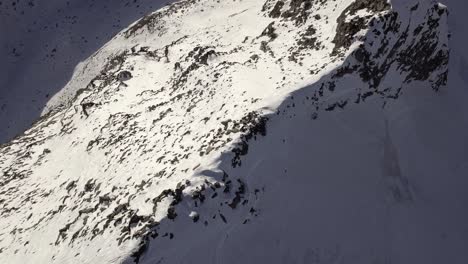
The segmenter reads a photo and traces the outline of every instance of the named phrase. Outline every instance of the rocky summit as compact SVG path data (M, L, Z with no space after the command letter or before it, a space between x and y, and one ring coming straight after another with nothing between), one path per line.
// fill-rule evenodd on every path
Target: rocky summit
M466 116L467 81L461 77L468 69L460 60L468 57L456 44L463 36L451 27L451 7L431 0L240 0L234 1L182 0L147 15L125 28L76 68L69 82L49 100L42 116L26 131L0 147L0 263L333 263L360 263L379 264L402 263L468 263L468 192L468 120Z

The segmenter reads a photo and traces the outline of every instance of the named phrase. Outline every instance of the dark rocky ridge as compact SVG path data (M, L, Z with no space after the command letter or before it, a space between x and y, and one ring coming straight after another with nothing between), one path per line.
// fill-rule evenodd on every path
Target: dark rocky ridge
M360 31L366 28L371 16L363 17L353 17L350 21L346 21L348 17L352 17L360 10L368 10L374 13L378 13L390 10L391 6L388 4L387 0L356 0L347 7L340 15L337 20L337 27L336 34L332 42L335 44L332 54L337 55L341 49L345 49L349 48L353 41L354 35Z

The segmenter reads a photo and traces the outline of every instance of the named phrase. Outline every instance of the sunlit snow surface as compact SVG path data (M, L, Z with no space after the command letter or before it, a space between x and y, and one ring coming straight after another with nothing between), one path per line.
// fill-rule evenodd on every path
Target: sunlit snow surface
M448 74L450 46L446 7L431 1L374 1L235 1L187 0L171 5L131 25L79 66L70 82L49 103L45 116L23 135L0 148L0 168L3 174L0 185L0 263L131 263L464 263L468 260L467 180L467 124L460 98L467 98L460 78Z

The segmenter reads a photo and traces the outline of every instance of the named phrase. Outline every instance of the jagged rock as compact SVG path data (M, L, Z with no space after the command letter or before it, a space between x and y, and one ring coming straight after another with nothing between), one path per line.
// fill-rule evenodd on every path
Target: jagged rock
M121 82L130 80L133 76L132 76L131 72L127 71L123 71L119 72L119 73L117 77Z
M193 221L194 223L198 222L198 221L200 217L198 213L193 211L189 214L189 216Z

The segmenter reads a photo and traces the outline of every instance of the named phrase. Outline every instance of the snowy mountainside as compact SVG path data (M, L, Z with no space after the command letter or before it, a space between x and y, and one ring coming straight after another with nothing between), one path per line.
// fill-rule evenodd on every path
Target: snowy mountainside
M67 86L51 100L48 112L21 136L0 147L1 184L0 261L8 263L24 263L33 258L37 263L240 263L438 263L451 259L450 264L466 261L466 225L460 211L466 203L466 195L460 199L467 171L460 117L451 107L448 95L449 39L447 7L432 1L355 1L297 0L237 1L187 0L175 3L139 20L120 33L80 66Z
M119 32L131 23L144 15L173 1L149 0L132 0L124 1L102 0L50 0L46 2L35 0L13 0L9 1L0 1L0 64L0 122L3 126L0 130L0 142L4 143L10 140L30 127L33 122L40 117L43 110L50 97L62 89L72 76L75 67L85 60L106 43Z

